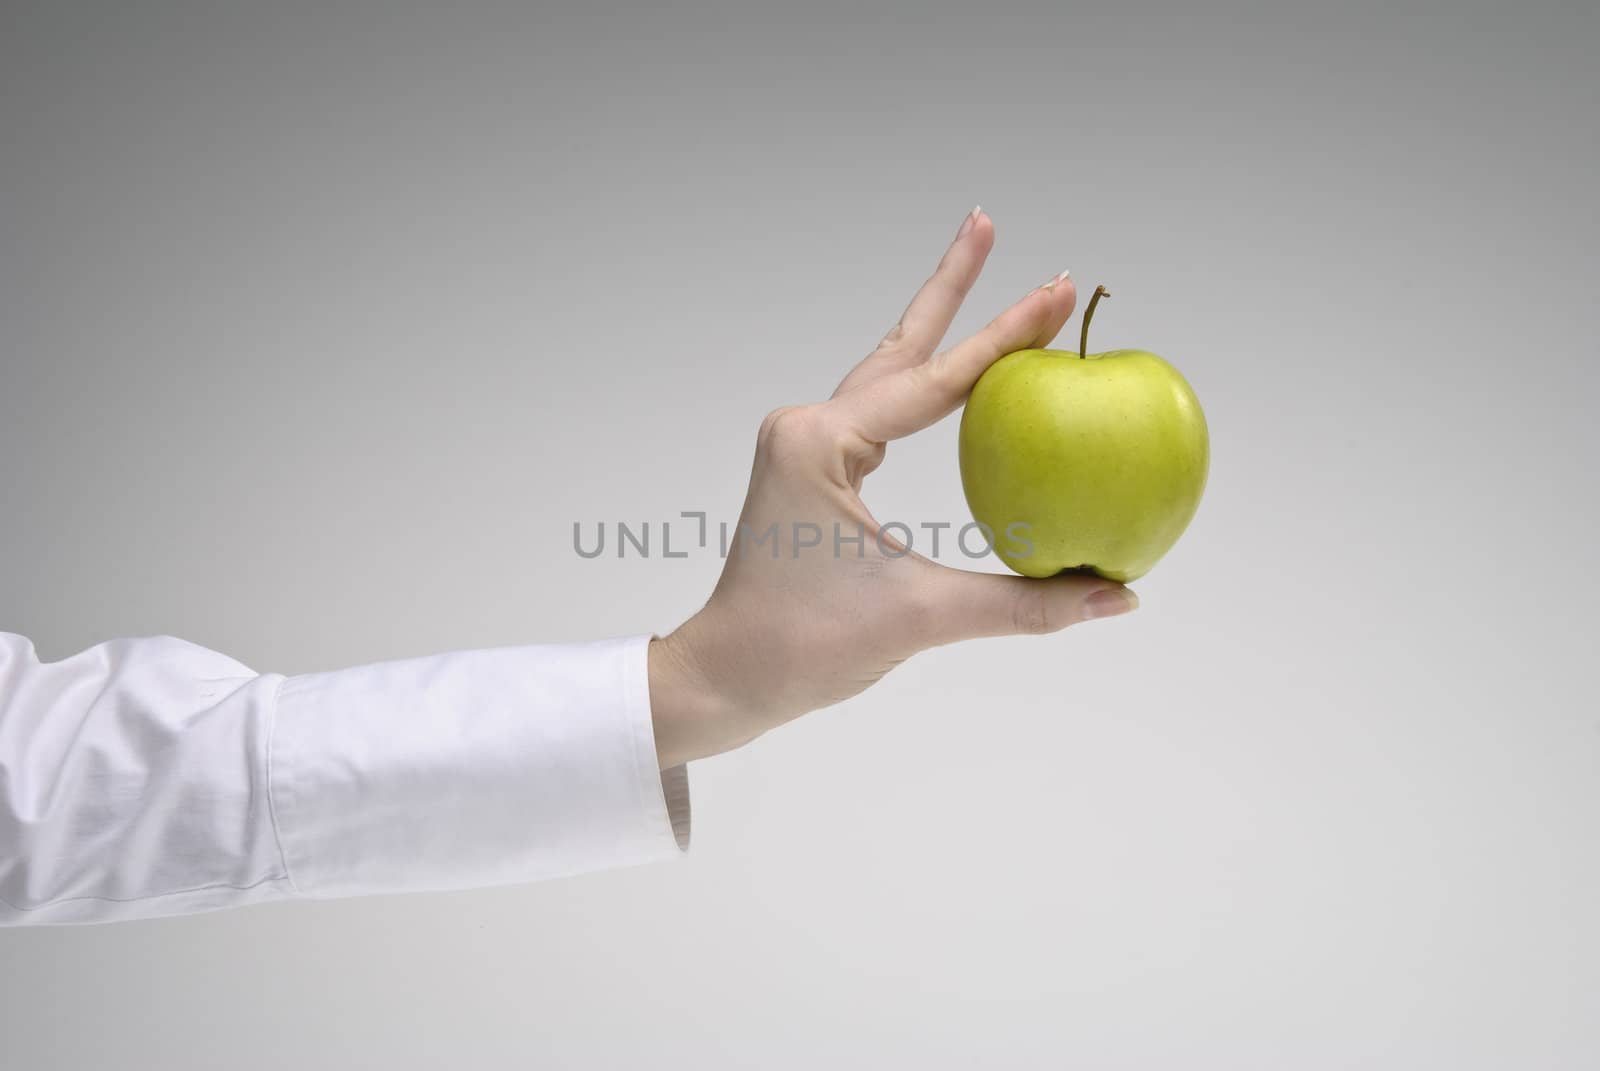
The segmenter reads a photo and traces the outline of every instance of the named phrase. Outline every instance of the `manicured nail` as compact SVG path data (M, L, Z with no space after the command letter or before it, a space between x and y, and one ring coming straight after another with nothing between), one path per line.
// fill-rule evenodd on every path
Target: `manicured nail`
M1084 616L1086 620L1121 615L1137 609L1139 602L1137 595L1132 591L1125 588L1110 588L1095 592L1084 603Z
M975 225L982 211L981 206L975 206L966 218L958 231L957 239L964 237Z
M1070 278L1070 271L1064 270L1041 286L1040 289L1048 290L1052 290L1062 282Z

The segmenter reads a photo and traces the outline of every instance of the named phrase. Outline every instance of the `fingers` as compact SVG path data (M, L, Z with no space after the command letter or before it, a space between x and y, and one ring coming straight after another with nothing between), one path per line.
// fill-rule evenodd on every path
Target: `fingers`
M933 613L926 614L927 641L934 645L981 637L1051 633L1086 620L1130 612L1139 605L1136 594L1118 583L1095 577L1069 575L1040 579L972 572L939 566L922 581L929 585Z
M1076 290L1065 272L1031 292L975 335L926 362L887 374L843 395L828 404L838 407L840 419L869 442L881 442L904 437L932 424L960 405L983 372L1003 355L1017 350L1043 346L1056 336L1074 308Z
M954 240L935 271L914 297L897 323L874 351L846 376L835 392L837 396L891 372L921 363L936 349L976 280L992 247L994 235L992 220L979 208L974 208L964 220Z

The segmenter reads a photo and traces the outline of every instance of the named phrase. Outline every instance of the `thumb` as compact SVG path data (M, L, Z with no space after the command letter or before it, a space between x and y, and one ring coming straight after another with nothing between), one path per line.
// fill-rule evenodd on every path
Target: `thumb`
M1041 579L973 572L942 567L929 580L935 587L935 611L930 620L935 645L982 637L1052 633L1086 620L1123 614L1138 608L1137 594L1117 582L1091 576L1066 575Z

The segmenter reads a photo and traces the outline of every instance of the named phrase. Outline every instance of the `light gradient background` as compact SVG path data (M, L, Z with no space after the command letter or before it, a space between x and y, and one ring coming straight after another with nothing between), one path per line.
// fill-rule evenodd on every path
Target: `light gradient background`
M480 6L37 3L0 15L0 627L31 636L51 659L120 635L171 633L291 674L458 648L669 630L710 592L718 561L580 561L570 523L738 511L758 418L775 405L820 399L891 322L975 200L997 220L993 261L957 326L964 333L1061 268L1116 291L1095 324L1098 345L1153 348L1181 366L1207 407L1215 451L1209 493L1186 539L1139 588L1141 613L1046 638L985 642L921 655L863 696L693 769L696 844L687 860L528 887L264 908L166 922L0 933L0 1061L9 1069L662 1067L1593 1068L1600 1056L1600 715L1596 702L1596 54L1600 27L1592 5L1279 10L904 4ZM964 521L952 420L894 449L866 495L881 518Z

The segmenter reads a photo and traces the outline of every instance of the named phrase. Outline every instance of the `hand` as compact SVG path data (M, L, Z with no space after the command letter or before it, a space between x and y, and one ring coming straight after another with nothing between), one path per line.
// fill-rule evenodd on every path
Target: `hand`
M649 684L661 768L735 748L785 721L856 695L921 649L973 637L1052 632L1089 618L1120 614L1138 606L1134 593L1111 581L1075 575L1041 580L949 569L908 550L878 525L859 496L863 480L883 462L887 443L929 426L960 406L985 368L1010 351L1048 345L1073 311L1076 290L1065 272L1026 295L975 335L940 353L935 352L994 244L992 221L974 208L936 270L877 348L848 373L828 402L776 409L760 425L748 495L721 577L706 606L674 632L649 644Z

